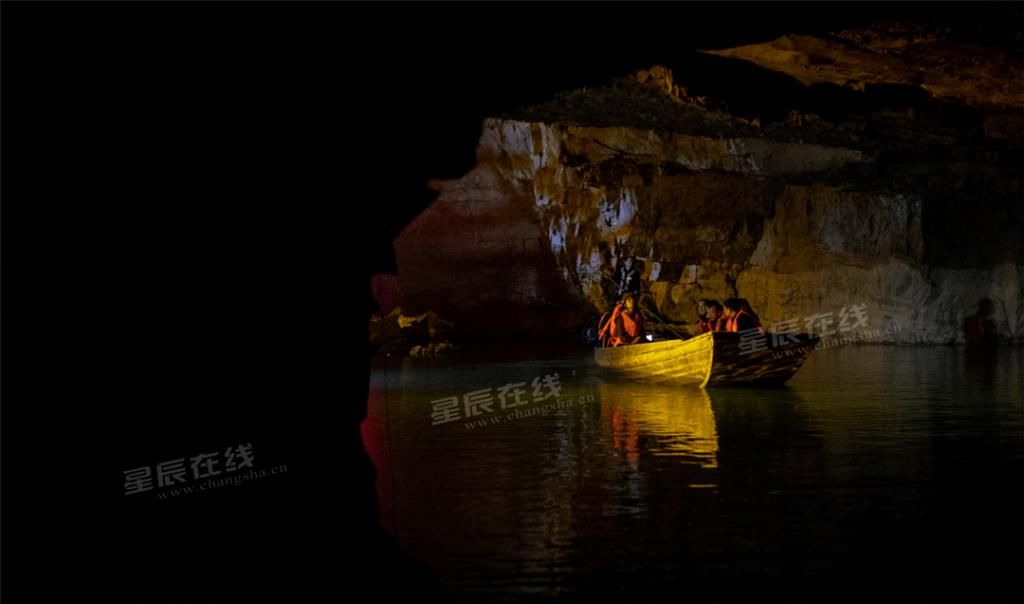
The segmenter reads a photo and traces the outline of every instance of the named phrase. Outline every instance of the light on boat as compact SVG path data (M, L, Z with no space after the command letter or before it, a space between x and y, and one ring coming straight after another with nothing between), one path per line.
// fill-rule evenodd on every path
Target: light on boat
M645 336L647 341L649 342L653 341L653 336L652 334L648 334Z

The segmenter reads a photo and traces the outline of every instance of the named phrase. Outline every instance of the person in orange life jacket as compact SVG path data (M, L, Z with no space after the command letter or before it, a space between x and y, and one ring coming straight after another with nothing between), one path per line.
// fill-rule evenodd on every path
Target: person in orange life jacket
M626 293L623 297L621 305L622 311L612 320L611 335L613 346L638 343L643 340L645 333L643 317L636 305L635 296L631 293Z
M700 307L704 311L699 313L699 320L697 326L698 333L721 331L725 331L725 320L723 316L723 306L717 300L711 299L702 300Z
M749 304L745 300L736 298L731 298L724 301L724 315L726 320L725 331L736 333L753 329L761 329L760 321L750 308Z
M609 319L603 326L598 336L604 346L616 346L639 343L645 337L644 320L636 305L634 296L630 293L626 293L619 304L613 310Z

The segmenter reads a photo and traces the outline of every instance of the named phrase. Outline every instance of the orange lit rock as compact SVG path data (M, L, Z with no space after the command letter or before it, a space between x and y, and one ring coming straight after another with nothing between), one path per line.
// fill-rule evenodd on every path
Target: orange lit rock
M834 78L871 84L916 77L934 93L953 95L980 108L955 109L945 105L877 106L830 123L812 111L792 111L756 130L747 120L684 102L668 70L655 68L638 73L630 83L570 93L551 102L485 122L474 170L461 179L439 183L440 199L405 229L396 244L404 307L434 308L481 335L548 334L576 328L582 319L610 308L608 277L625 257L634 257L644 291L660 314L675 322L693 322L697 299L745 296L767 324L830 313L835 321L855 308L868 319L860 328L862 339L875 342L944 343L961 340L960 325L984 296L994 301L992 318L1003 338L1024 338L1024 180L1020 177L1021 143L1013 134L1021 128L1013 113L980 105L1017 103L1016 82L1003 81L997 71L982 71L991 83L973 90L939 73L922 79L905 57L913 48L869 42L862 48L838 50L834 43L792 35L779 43L719 53L750 58L772 68L792 70L810 83ZM977 90L998 91L984 102Z
M947 32L908 31L897 24L882 24L873 28L837 32L830 38L802 35L785 35L770 42L719 50L705 50L709 54L744 60L790 76L807 85L827 83L862 91L869 85L901 85L920 88L939 99L962 101L968 105L991 109L1024 108L1024 61L998 48L951 40Z

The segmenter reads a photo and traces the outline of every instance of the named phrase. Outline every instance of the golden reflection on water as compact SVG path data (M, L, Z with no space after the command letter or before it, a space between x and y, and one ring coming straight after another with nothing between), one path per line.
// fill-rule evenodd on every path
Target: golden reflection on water
M703 388L642 384L601 380L598 387L602 416L611 430L611 441L615 449L629 461L639 459L641 435L645 453L649 455L686 457L709 469L717 468L718 439L715 420L708 393Z
M869 348L818 351L786 389L694 388L640 384L606 378L584 361L556 361L406 365L376 370L363 435L377 468L382 522L412 555L423 562L463 601L500 602L564 598L576 601L606 601L605 594L636 588L636 593L688 594L696 583L715 593L741 580L755 586L766 577L863 577L865 569L891 568L902 574L902 559L916 559L915 576L928 577L936 566L955 577L961 551L971 551L986 580L1015 575L996 549L987 555L982 536L1017 528L1020 493L1008 476L1021 465L1021 352L1000 350L985 366L952 349ZM518 416L498 404L488 413L434 426L434 401L521 382L558 374L562 406L547 398L535 400L532 386ZM970 483L994 496L973 498L958 486ZM700 602L731 598L699 597ZM978 517L989 524L978 531ZM950 525L958 538L948 540Z

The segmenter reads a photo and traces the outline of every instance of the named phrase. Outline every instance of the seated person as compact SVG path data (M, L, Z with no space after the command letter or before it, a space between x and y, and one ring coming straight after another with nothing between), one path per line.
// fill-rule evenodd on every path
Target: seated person
M740 308L747 313L753 318L755 323L758 328L761 328L762 326L759 316L754 312L746 298L738 298L740 304Z
M736 333L753 329L761 330L759 319L753 313L749 305L745 300L736 298L729 298L723 302L724 310L724 315L726 320L725 327L725 331Z
M631 293L626 293L619 304L613 310L609 319L602 327L598 336L604 346L617 346L640 343L645 337L644 321L643 317L636 305L635 296Z
M697 326L697 332L700 333L712 332L725 330L725 319L723 315L723 305L716 300L712 299L706 299L701 302L698 313L699 319ZM703 312L699 311L703 308Z

